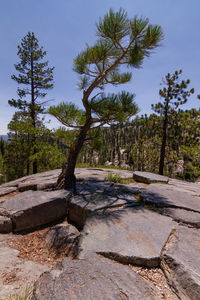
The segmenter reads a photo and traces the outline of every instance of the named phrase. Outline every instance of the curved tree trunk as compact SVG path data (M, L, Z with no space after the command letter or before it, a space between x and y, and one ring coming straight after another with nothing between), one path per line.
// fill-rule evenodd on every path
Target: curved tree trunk
M81 128L77 137L72 143L70 149L67 160L66 164L63 165L61 174L59 175L57 183L57 189L63 189L61 188L68 189L73 189L74 193L76 193L76 178L74 174L76 162L81 149L84 143L87 133L90 128L91 124L91 120L90 119L86 121L85 125Z

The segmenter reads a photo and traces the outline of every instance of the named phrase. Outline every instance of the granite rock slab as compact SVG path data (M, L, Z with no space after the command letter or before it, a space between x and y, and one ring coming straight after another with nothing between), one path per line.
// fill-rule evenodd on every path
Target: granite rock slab
M113 210L107 210L109 211L97 215L89 216L83 229L79 244L79 253L78 258L82 259L92 252L99 253L105 256L123 263L130 264L144 265L148 267L160 266L160 256L163 248L171 232L175 225L171 218L166 217L141 207L136 208L132 207L132 208Z
M178 226L177 230L169 241L163 253L162 260L162 267L169 283L173 288L176 293L180 299L185 300L199 300L200 294L200 231L197 229L189 228L182 226Z
M195 212L177 208L161 208L160 212L164 215L171 217L176 221L180 223L183 223L200 229L200 213Z
M162 182L163 183L168 183L169 179L168 177L152 173L149 172L135 171L133 173L133 179L139 182L146 183L146 184Z
M126 178L132 178L132 172L130 171L121 170L117 169L96 168L76 168L75 171L75 173L77 180L82 181L82 180L86 181L104 181L106 178L108 174L117 174L121 176L119 177Z
M5 216L0 216L0 233L7 233L12 232L12 223L11 219Z
M10 194L17 191L17 187L1 187L0 185L0 197Z
M24 260L18 257L19 251L15 249L8 247L0 245L0 299L11 299L11 295L15 295L21 291L23 286L24 288L32 286L33 282L37 280L42 273L49 270L47 266L27 260ZM9 283L9 277L12 280ZM15 297L12 299L19 299Z
M136 190L135 188L127 188L117 184L113 184L108 182L91 182L89 183L77 183L77 189L78 195L73 196L69 204L69 219L73 222L80 227L83 227L87 218L90 214L103 209L114 207L119 207L125 205L129 205L133 206L138 204L135 198L135 194Z
M200 184L195 183L191 182L189 182L182 180L170 179L169 181L169 185L170 185L176 188L176 189L181 191L184 192L190 193L197 196L200 195Z
M71 197L71 193L62 189L57 191L46 192L42 191L29 191L23 192L9 199L0 205L0 211L4 210L4 215L7 215L12 220L14 233L15 232L23 230L32 229L37 227L60 219L61 218L66 216L67 214L68 203Z
M200 213L200 197L192 195L191 193L186 193L188 192L178 190L174 187L170 185L160 184L152 184L147 187L147 188L142 190L141 194L141 198L143 202L147 204L151 204L160 207L168 207L181 208L192 211Z
M81 300L123 300L127 299L142 300L142 299L149 300L156 300L161 299L155 287L148 282L133 271L127 266L122 265L100 256L92 255L88 258L83 260L70 260L69 258L65 258L56 268L49 272L45 272L36 282L34 286L33 296L33 300L47 300L51 299L58 300L66 300L70 299Z
M58 179L57 178L61 171L60 169L55 169L57 170L53 170L35 174L30 175L26 176L23 177L13 181L11 181L1 185L1 188L10 187L16 187L21 186L21 190L23 190L23 186L24 187L24 190L28 190L28 186L29 184L32 185L37 185L42 184L46 182L48 183L49 181L54 182ZM27 185L27 188L25 188L26 187Z

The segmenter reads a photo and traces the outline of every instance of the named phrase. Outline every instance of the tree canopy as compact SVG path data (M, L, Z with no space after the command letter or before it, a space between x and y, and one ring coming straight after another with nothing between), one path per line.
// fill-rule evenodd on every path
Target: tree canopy
M116 94L110 94L106 95L102 90L109 84L116 86L129 82L132 76L131 72L124 72L125 66L130 67L137 68L141 67L143 60L151 54L153 50L159 46L163 37L163 33L161 27L157 25L150 25L148 18L136 17L130 19L124 9L120 8L117 12L111 9L104 17L99 19L99 21L96 25L97 41L93 46L86 45L86 49L78 54L74 61L74 71L79 74L79 80L78 87L82 92L82 101L83 109L80 109L71 103L62 103L49 109L49 113L56 117L62 124L72 128L78 129L76 137L71 146L66 164L58 180L58 187L74 187L75 178L74 173L75 166L78 155L87 137L88 130L107 124L113 124L125 121L137 113L138 107L134 101L135 95L128 92L123 91Z

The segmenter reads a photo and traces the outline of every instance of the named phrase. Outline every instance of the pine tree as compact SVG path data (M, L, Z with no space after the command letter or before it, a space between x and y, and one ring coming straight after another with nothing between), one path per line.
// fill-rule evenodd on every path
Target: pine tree
M173 74L168 73L162 81L165 86L164 88L159 90L159 94L162 99L163 97L163 102L159 102L153 106L152 104L152 109L162 117L162 139L160 153L159 170L159 174L163 175L165 157L166 153L166 144L169 137L168 131L170 123L172 124L171 126L174 130L174 123L172 123L178 119L176 119L177 115L178 107L186 103L190 95L194 93L194 88L187 90L190 80L184 80L180 81L179 77L183 70L179 70L174 72Z
M17 100L13 99L8 101L9 105L16 107L20 111L24 113L31 122L33 128L33 134L31 135L29 140L34 144L36 142L36 138L34 134L34 130L38 125L39 114L44 112L44 103L40 100L46 96L46 91L53 88L53 68L48 67L48 61L43 60L46 55L46 51L42 50L44 48L39 46L38 40L33 33L28 32L28 34L23 38L21 43L18 47L18 55L20 59L19 63L14 65L16 70L19 74L15 75L10 76L19 86L17 92L19 98ZM33 163L33 173L37 173L38 165L36 159ZM35 147L35 154L37 153L37 149Z
M102 126L105 124L114 124L123 122L137 113L138 108L134 101L134 95L124 91L117 94L106 94L101 91L106 85L111 84L115 86L129 82L131 79L131 73L120 70L120 66L127 66L135 68L139 68L142 64L143 60L151 54L152 50L158 47L163 35L161 28L156 25L154 26L149 23L148 19L135 17L134 19L129 19L126 12L121 8L117 13L111 9L102 19L100 18L97 28L97 32L98 40L94 46L87 46L85 50L78 55L74 61L74 71L80 75L80 80L79 87L83 92L82 97L82 101L84 109L80 109L71 103L67 104L63 103L56 107L51 107L49 112L65 125L77 129L78 131L76 139L72 142L67 160L58 179L58 188L75 188L76 180L74 173L76 162L80 151L87 137L88 131L94 128Z
M32 119L26 115L22 112L18 111L14 115L11 121L8 125L9 133L9 142L6 144L4 158L4 172L6 176L7 181L13 180L20 177L33 173L33 162L37 160L38 164L38 172L50 170L55 168L59 168L63 161L64 161L64 157L62 151L58 146L55 138L53 133L48 129L44 125L42 121L37 120L37 126L35 129L32 124ZM30 140L34 135L34 142Z

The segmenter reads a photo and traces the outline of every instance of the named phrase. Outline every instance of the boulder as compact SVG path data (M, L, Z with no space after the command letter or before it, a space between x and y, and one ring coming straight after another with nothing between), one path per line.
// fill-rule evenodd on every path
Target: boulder
M44 272L34 285L33 296L33 300L47 300L51 299L58 300L66 300L70 299L83 300L93 299L98 300L105 300L130 299L139 300L143 299L148 300L157 300L161 299L155 287L148 282L133 271L130 267L122 265L105 258L95 255L90 255L89 258L82 260L73 260L66 258L53 270L49 272Z
M49 250L54 252L57 256L58 255L64 252L67 256L70 256L75 257L77 251L77 247L78 237L80 236L80 232L72 225L66 222L57 225L51 228L47 233L45 237L45 242Z
M4 210L4 214L11 218L13 225L13 229L15 232L23 230L32 229L37 227L60 219L66 216L67 214L68 203L71 197L71 192L63 190L59 190L57 191L46 192L42 191L29 191L23 192L9 199L2 204L0 204L0 210Z
M97 215L90 216L87 220L80 238L78 259L85 258L89 253L94 252L99 253L105 256L123 263L130 264L144 265L150 267L160 266L160 258L161 252L171 232L175 225L173 221L169 218L148 210L141 207L136 208L132 207L132 208L108 210Z
M180 208L200 213L200 197L194 196L191 193L179 190L176 188L170 185L156 184L152 184L147 187L147 188L142 190L141 194L141 198L145 204L156 205L154 206L161 207L169 207Z
M173 288L176 293L180 299L185 300L199 300L200 292L200 232L198 229L194 229L181 226L178 226L177 230L172 236L166 246L162 256L162 268L167 278L169 283Z
M168 177L152 173L148 172L135 171L134 173L133 171L133 179L136 181L149 184L152 183L156 183L160 182L164 183L168 183L169 179Z
M0 233L7 233L12 232L12 223L11 219L5 216L0 216Z
M132 188L126 188L121 185L114 184L107 182L99 182L97 183L92 182L88 183L78 183L77 186L78 195L73 196L69 204L69 219L79 227L83 227L88 216L92 213L96 211L108 208L114 207L118 207L126 205L138 205L134 195L136 189Z

